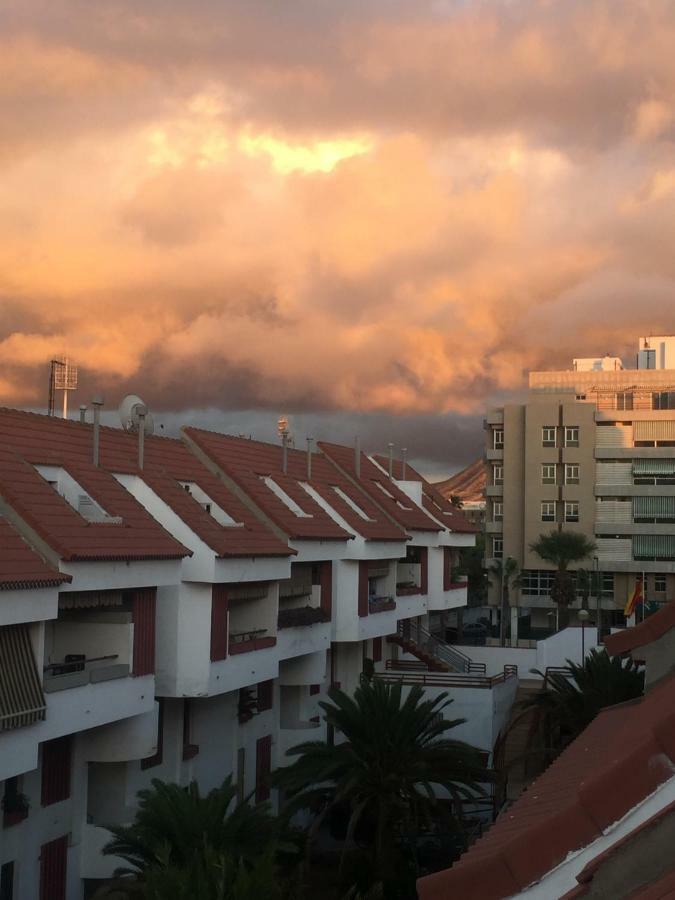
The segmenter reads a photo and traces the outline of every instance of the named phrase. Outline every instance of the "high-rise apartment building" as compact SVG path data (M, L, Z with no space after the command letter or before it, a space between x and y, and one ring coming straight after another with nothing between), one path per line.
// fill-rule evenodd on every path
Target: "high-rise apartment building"
M675 336L640 337L635 369L622 368L617 358L577 359L569 371L530 372L528 399L522 404L510 404L489 413L486 420L487 499L486 554L488 564L512 556L521 568L520 585L510 591L511 643L555 628L555 609L549 597L554 570L529 549L538 536L553 529L570 529L584 534L598 545L593 557L577 565L599 573L603 627L624 624L623 609L639 578L644 577L644 593L649 603L675 599ZM499 605L499 580L494 578L488 594L491 606ZM590 601L591 623L597 617L597 597Z

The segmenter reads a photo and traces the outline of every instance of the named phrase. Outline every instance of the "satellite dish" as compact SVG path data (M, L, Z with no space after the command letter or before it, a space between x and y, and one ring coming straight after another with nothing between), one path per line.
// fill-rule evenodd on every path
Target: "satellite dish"
M122 426L125 431L137 433L139 428L141 417L145 415L144 426L144 431L145 435L152 435L154 432L154 422L152 414L148 410L147 406L138 395L126 395L120 404L118 411Z

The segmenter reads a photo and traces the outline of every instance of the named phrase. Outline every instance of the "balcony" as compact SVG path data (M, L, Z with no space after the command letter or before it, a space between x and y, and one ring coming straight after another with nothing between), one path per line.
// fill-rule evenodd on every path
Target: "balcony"
M396 608L396 602L392 596L386 595L380 596L369 596L368 601L368 609L369 615L395 610ZM419 588L415 588L414 594L419 592Z
M228 655L233 656L240 654L263 650L274 647L276 643L276 606L273 596L269 593L267 585L240 588L233 592L229 601L227 628L228 638Z
M44 667L44 679L43 684L45 693L52 693L77 687L130 676L133 656L133 626L130 612L108 613L104 619L100 613L90 616L81 614L70 616L61 613L56 621L46 624L45 658L49 660Z
M304 590L291 592L287 590L280 594L278 620L279 659L284 659L328 649L330 645L331 623L331 611L322 606L322 594L320 585L308 584ZM283 591L283 584L279 591Z
M420 562L398 562L396 578L396 596L405 596L417 594L421 592L422 567Z

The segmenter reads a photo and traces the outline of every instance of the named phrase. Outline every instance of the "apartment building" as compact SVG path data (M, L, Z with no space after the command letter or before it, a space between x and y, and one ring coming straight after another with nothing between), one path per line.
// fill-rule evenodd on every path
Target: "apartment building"
M521 569L521 585L511 591L511 641L554 628L556 615L549 597L553 568L540 560L529 548L540 534L557 528L574 529L597 543L595 558L585 560L579 567L598 570L601 596L599 600L603 628L625 624L623 609L639 578L644 577L645 596L650 603L661 603L675 598L675 367L675 342L672 336L640 338L635 369L623 369L618 358L576 359L571 370L530 373L528 401L491 411L486 418L486 460L488 468L486 532L487 564L513 557ZM490 605L499 606L499 578L493 578L489 594ZM590 601L591 622L597 621L598 597Z
M178 440L0 409L0 794L3 799L0 863L3 899L77 900L88 897L119 862L101 854L109 825L132 821L138 792L156 777L185 784L194 779L207 791L232 774L241 798L272 799L266 779L292 745L325 736L318 705L331 684L353 691L368 657L382 673L401 650L395 639L405 621L424 628L429 610L466 604L466 585L451 578L452 559L474 537L461 516L412 470L398 482L363 452L328 444L311 453L189 428Z

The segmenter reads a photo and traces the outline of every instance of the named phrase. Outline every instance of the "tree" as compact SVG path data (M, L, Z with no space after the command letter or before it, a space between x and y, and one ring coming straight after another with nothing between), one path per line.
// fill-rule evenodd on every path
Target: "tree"
M609 656L605 650L593 649L581 665L568 660L564 672L551 672L546 676L538 670L531 670L544 679L542 689L521 705L523 710L529 709L534 712L538 727L544 734L548 756L555 755L584 730L601 710L609 706L642 696L644 688L644 669L632 660Z
M520 575L517 561L510 556L503 560L496 560L490 567L489 571L497 577L500 591L500 645L505 647L507 628L507 623L510 613L510 591L520 585Z
M549 533L540 535L538 539L530 544L530 550L543 560L557 566L551 591L551 598L559 610L559 627L566 627L569 620L568 607L574 602L576 595L574 580L567 568L573 563L578 562L590 556L596 548L596 544L582 533L569 530L554 530Z
M230 775L219 787L202 796L195 781L186 787L153 779L152 788L138 792L139 805L132 825L108 827L113 837L103 849L103 854L121 857L130 866L120 873L134 876L134 880L143 884L142 896L151 900L197 896L206 900L252 900L264 893L260 885L267 877L279 840L279 827L276 819L270 815L267 805L236 804L236 788ZM271 879L268 896L276 897L277 875ZM190 893L198 884L200 894Z
M344 740L334 744L310 741L291 748L286 754L299 757L293 764L276 772L274 781L290 795L288 814L304 808L314 813L313 834L332 809L347 808L346 843L350 844L358 830L368 843L370 889L382 886L384 896L390 898L414 896L415 863L402 873L403 846L410 848L414 859L420 828L449 813L439 795L447 792L458 807L464 801L482 794L481 784L492 779L478 750L467 744L447 738L445 734L465 720L442 720L442 712L450 705L446 692L426 701L421 688L415 685L404 699L401 684L388 684L376 678L361 683L352 697L333 687L329 691L329 702L320 702L326 720ZM407 877L411 886L403 887Z

